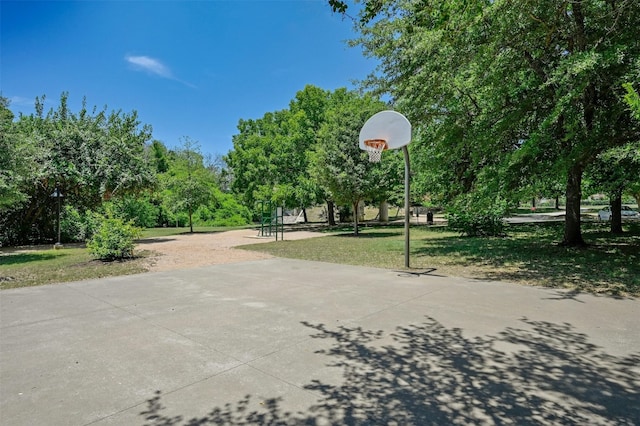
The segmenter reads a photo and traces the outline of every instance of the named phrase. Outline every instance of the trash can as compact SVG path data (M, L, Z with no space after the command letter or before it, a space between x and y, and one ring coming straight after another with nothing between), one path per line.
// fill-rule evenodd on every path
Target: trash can
M429 225L433 225L433 213L432 211L428 211L427 214L427 224Z

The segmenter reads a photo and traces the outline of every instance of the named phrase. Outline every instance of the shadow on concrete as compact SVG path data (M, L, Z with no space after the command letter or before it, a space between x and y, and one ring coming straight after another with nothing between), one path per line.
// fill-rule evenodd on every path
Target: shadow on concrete
M315 380L304 387L320 396L312 407L300 407L298 413L283 411L279 397L262 402L262 407L255 409L251 394L237 402L215 407L204 417L190 417L188 413L171 417L165 415L160 392L147 401L147 408L141 413L146 425L309 425L324 424L359 425L391 424L408 425L474 424L562 424L566 425L593 424L634 425L640 418L640 353L621 357L605 353L603 349L589 342L586 335L576 332L571 325L521 319L523 328L507 328L496 336L464 337L462 329L446 327L428 316L423 323L400 327L388 335L381 331L352 327L330 328L323 324L303 323L314 331L313 338L331 341L331 348L317 352L326 355L328 365L342 368L344 383L337 385Z

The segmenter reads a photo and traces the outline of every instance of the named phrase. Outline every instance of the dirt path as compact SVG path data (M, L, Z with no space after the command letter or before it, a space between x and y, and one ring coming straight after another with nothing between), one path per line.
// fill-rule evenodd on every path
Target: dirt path
M213 233L186 234L145 240L136 246L136 250L149 250L158 254L150 258L149 272L164 271L211 265L265 259L273 257L268 254L234 248L240 245L270 242L276 238L257 238L257 230L250 229ZM285 240L295 240L322 236L326 234L305 231L286 232L284 236Z

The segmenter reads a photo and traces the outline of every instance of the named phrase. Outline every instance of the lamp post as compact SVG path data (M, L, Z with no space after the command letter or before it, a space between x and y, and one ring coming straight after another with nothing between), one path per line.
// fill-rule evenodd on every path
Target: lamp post
M51 196L51 197L57 199L57 241L54 246L54 249L62 248L61 239L60 216L61 199L63 195L60 191L57 183L55 189Z

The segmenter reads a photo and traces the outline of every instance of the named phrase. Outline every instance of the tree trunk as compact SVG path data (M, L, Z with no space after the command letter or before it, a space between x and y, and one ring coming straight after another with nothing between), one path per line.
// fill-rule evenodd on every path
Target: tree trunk
M358 236L358 209L359 201L357 201L353 203L353 208L354 230L354 236Z
M193 233L192 216L192 210L190 205L189 208L189 217L190 233Z
M555 208L556 210L560 210L559 203L559 197L560 196L556 195L555 200Z
M306 208L303 207L302 209L304 221L305 224L308 223L308 219L307 215Z
M388 222L389 220L388 209L388 205L387 201L384 201L380 203L379 208L379 222Z
M566 190L566 209L565 220L564 239L561 245L568 246L575 246L580 247L586 245L581 234L581 220L580 216L581 196L581 189L582 169L579 165L574 165L569 169Z
M623 234L622 223L622 218L621 214L622 204L622 199L621 192L617 192L610 195L610 204L611 208L610 215L610 219L611 227L610 232L614 234Z
M328 223L331 227L332 226L336 225L334 212L335 208L334 204L332 200L328 200L327 203L327 213Z
M640 207L640 192L635 192L637 193L633 193L632 195L634 198L639 209Z

